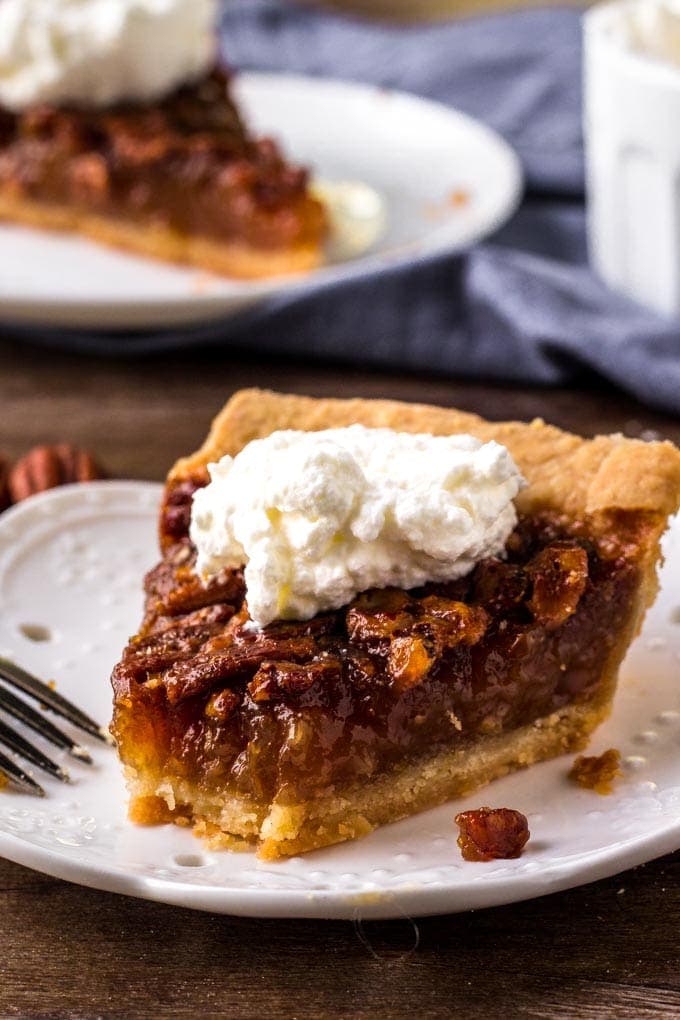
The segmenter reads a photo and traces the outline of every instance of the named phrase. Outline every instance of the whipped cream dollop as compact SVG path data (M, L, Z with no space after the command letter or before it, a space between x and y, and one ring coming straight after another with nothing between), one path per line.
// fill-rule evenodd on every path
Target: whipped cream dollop
M216 53L217 0L0 0L0 104L16 112L38 103L99 107L122 102L152 102L204 74L214 61Z
M277 619L308 619L321 611L339 608L368 588L393 586L412 589L429 581L452 580L469 572L480 559L501 553L517 518L513 502L524 482L507 449L494 441L484 444L469 435L436 436L354 426L318 432L280 431L250 443L234 458L227 456L209 467L211 482L194 495L190 533L198 553L196 570L206 579L225 568L244 565L248 607L253 622L261 627Z
M647 55L680 66L680 0L638 0L624 9L629 40L634 49Z

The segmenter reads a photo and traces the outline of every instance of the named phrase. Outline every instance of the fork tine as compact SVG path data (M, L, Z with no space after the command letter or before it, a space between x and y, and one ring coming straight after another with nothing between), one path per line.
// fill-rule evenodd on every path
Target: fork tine
M10 690L0 685L0 708L36 732L46 740L58 747L66 750L74 757L87 764L92 764L92 759L87 750L79 745L69 736L47 719L43 713L35 709L27 702L13 694Z
M14 663L7 659L0 657L0 678L4 679L7 683L17 687L24 692L36 698L44 705L60 716L91 735L107 743L110 743L107 731L65 698L49 688L46 684Z
M70 782L68 773L11 727L0 720L0 743L25 759L63 782Z
M0 752L0 772L20 787L40 797L45 797L45 792L43 788L25 772L12 760Z

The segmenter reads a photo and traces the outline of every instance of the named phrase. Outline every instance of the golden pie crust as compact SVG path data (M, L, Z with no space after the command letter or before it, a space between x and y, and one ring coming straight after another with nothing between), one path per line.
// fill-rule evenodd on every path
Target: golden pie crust
M235 455L247 443L279 429L318 430L355 424L439 435L467 432L484 441L493 439L507 446L529 484L516 500L519 513L533 515L548 511L587 521L589 533L603 542L614 541L636 562L638 581L594 692L586 701L578 701L518 729L475 737L472 744L438 752L299 803L262 803L190 782L169 766L159 770L126 767L134 820L151 822L172 816L182 824L193 824L197 833L216 846L257 845L260 857L272 859L363 836L375 828L468 793L509 772L585 746L592 731L609 714L621 662L657 592L657 565L660 559L660 540L670 515L680 507L680 452L669 442L647 443L614 435L586 440L543 423L493 422L457 410L388 401L316 399L255 390L237 392L217 418L200 451L177 462L169 473L169 485L189 478L225 454Z
M184 234L163 224L137 223L132 220L120 220L73 207L60 206L18 197L0 188L0 219L32 228L76 233L100 244L129 251L134 254L244 280L304 272L318 267L323 261L323 247L321 243L303 243L281 249L259 249L244 242L215 240L198 235Z

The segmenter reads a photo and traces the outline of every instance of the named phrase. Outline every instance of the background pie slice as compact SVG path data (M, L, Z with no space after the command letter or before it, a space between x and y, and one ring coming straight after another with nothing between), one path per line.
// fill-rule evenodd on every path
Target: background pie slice
M146 618L114 671L114 730L131 794L131 818L141 822L175 819L218 845L257 844L261 857L275 858L362 836L376 827L469 792L510 771L583 746L611 707L619 665L656 592L660 537L680 503L680 452L669 443L648 443L611 436L585 440L542 423L492 423L459 411L381 401L311 399L252 390L239 393L224 408L200 452L177 463L169 476L159 525L163 560L146 578ZM339 612L322 614L307 623L275 623L256 633L247 629L242 572L225 571L204 587L192 570L194 551L187 534L192 493L207 481L206 464L280 428L315 430L355 423L437 434L464 432L506 444L529 484L516 500L520 520L507 545L507 558L483 560L466 579L409 592L393 589L364 593Z
M147 255L237 277L259 277L309 269L321 263L327 223L323 206L310 193L306 171L287 164L273 140L251 138L230 95L228 75L217 69L200 82L186 86L154 105L125 105L101 111L40 106L18 114L0 108L0 218L36 227L75 231L98 241Z

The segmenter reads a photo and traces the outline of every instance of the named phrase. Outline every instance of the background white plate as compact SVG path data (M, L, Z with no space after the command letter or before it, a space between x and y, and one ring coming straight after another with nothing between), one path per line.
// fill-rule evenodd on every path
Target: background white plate
M377 190L386 202L387 230L369 254L301 276L254 283L223 280L191 269L183 269L123 254L67 235L59 235L0 225L0 318L38 325L103 329L167 327L199 322L235 313L271 295L293 287L311 288L415 259L463 249L498 228L517 206L521 189L521 171L515 153L491 130L453 109L409 95L356 84L286 75L244 73L237 78L234 92L255 132L276 136L292 159L312 168L314 177L323 180L362 180ZM470 202L459 207L450 201L453 192L467 192Z
M609 798L576 788L565 779L571 755L498 781L474 796L380 829L362 841L329 848L276 864L258 862L252 853L207 853L188 831L171 826L139 829L126 822L123 784L114 752L94 743L95 771L69 764L75 781L70 788L48 779L46 801L8 791L0 792L0 854L19 863L85 885L200 909L255 916L389 917L450 912L525 899L607 876L680 847L680 624L680 521L668 536L662 592L624 666L614 715L592 740L594 752L616 745L624 755L625 777ZM158 485L111 482L61 488L29 501L0 517L0 651L46 678L58 678L58 689L103 721L110 717L109 673L129 635L135 631L141 615L141 574L154 560ZM485 804L514 807L528 814L532 836L522 859L484 864L463 863L456 845L455 810ZM20 628L26 623L48 626L52 640L38 644L25 638Z

